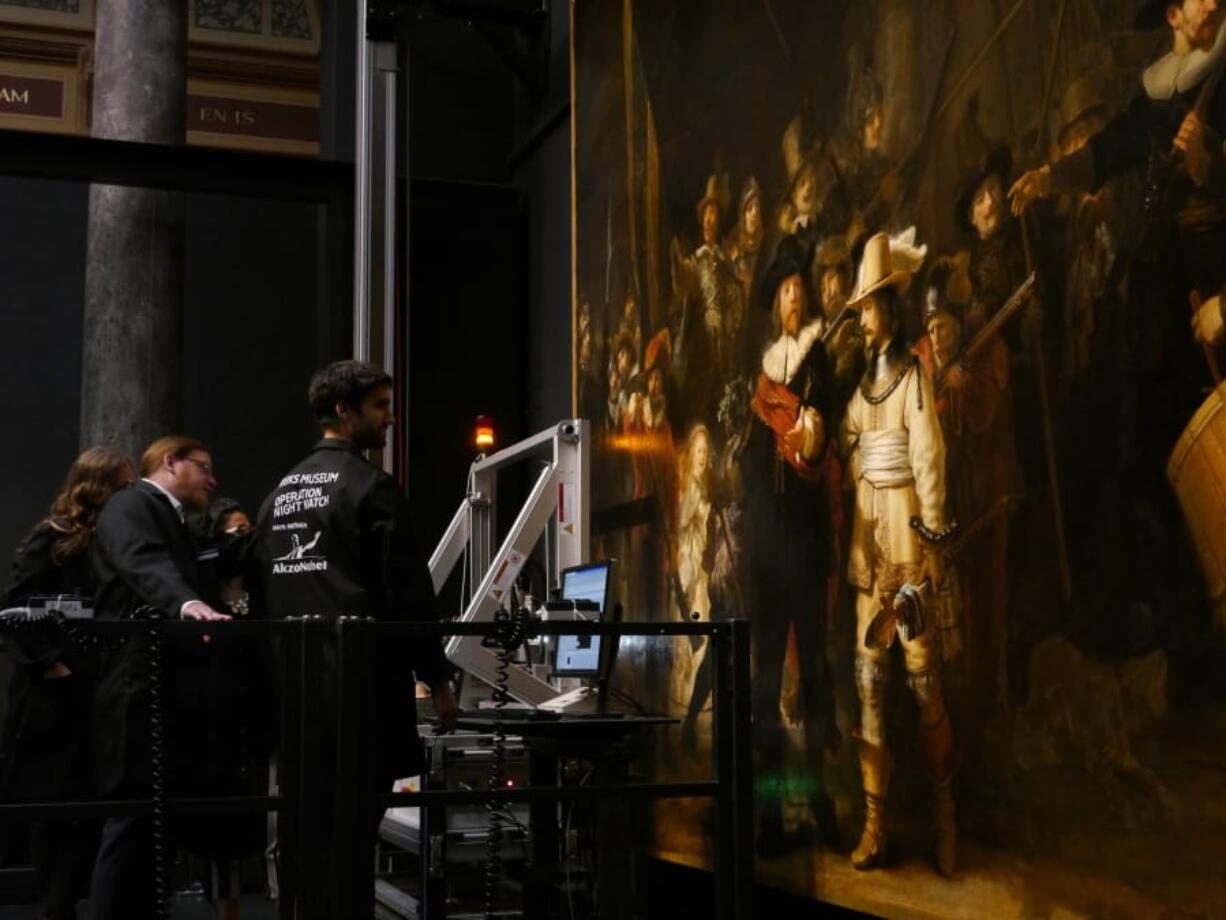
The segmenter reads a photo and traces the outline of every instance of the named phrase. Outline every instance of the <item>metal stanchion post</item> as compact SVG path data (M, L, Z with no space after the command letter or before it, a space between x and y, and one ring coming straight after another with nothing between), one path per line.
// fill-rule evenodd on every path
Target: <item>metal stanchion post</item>
M297 882L295 917L301 920L325 920L328 870L328 852L329 838L324 823L324 800L321 733L322 726L318 724L319 714L323 709L324 687L334 680L324 669L324 643L333 635L329 625L318 615L305 617L302 630L302 652L296 691L299 699L298 744L296 754L299 790L298 826L295 840L296 850L295 871ZM308 728L308 718L315 723Z
M295 920L297 900L300 893L301 829L303 822L301 784L302 771L301 752L303 741L303 691L304 620L292 617L286 624L279 639L273 638L280 646L281 670L281 725L277 755L277 777L282 803L277 822L277 875L280 899L279 906L279 920Z
M334 889L330 894L336 915L356 919L373 917L374 909L373 838L373 773L371 753L375 740L371 727L367 688L371 682L369 649L371 624L362 618L342 617L337 624L337 685L334 817L334 833L330 842Z
M718 825L716 869L717 885L717 912L721 920L752 917L753 878L752 745L750 734L751 705L750 690L750 629L748 620L734 620L727 623L727 632L712 637L712 648L717 653L715 682L716 726L716 763L720 794L717 801Z

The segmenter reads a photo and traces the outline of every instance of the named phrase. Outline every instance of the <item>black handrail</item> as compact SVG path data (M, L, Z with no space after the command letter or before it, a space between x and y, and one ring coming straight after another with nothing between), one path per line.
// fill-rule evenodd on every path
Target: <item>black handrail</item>
M205 623L167 620L160 623L166 640L208 635L227 640L240 637L272 636L280 643L282 690L278 795L168 798L164 806L169 814L278 812L279 842L287 856L280 870L281 918L302 920L327 909L316 886L330 857L335 863L338 889L331 894L352 907L349 917L373 914L373 865L369 859L374 809L409 805L436 806L498 802L707 798L716 799L718 835L714 873L717 890L717 916L723 920L752 917L752 747L750 739L749 621L648 623L528 622L527 635L674 636L710 636L716 660L714 705L716 774L713 780L664 783L639 782L568 787L532 786L503 790L435 790L378 794L373 787L375 732L371 711L375 641L390 637L486 635L496 627L491 622L378 622L368 618L307 616L276 621L250 620ZM319 712L320 681L311 678L320 672L324 642L333 638L337 647L336 823L329 837L320 825L320 740L310 715ZM153 798L0 804L0 823L41 817L90 818L152 814ZM72 625L103 639L148 634L147 621L78 621Z

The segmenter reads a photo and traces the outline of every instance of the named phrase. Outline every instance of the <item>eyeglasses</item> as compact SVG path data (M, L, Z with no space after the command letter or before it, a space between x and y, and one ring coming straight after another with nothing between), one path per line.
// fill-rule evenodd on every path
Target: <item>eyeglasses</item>
M214 470L211 464L203 462L191 457L182 457L181 460L188 462L194 465L208 477L214 477Z

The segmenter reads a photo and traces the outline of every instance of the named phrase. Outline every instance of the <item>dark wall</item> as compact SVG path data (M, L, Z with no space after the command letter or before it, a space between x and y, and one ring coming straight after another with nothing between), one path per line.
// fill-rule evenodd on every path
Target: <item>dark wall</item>
M526 366L525 413L531 430L544 428L572 414L571 397L571 201L569 3L554 0L550 17L547 80L544 91L539 93L517 83L515 102L515 146L510 159L515 183L519 193L529 338L536 346L535 358Z
M411 27L409 121L412 164L410 422L413 463L409 486L433 532L438 532L462 495L475 414L494 414L504 443L552 424L570 413L570 180L567 3L553 4L548 82L543 94L524 88L479 32L461 22L414 23ZM312 369L348 349L346 308L320 306L315 268L324 257L321 210L313 206L189 194L187 201L184 303L183 429L213 446L220 475L219 491L253 506L315 437L302 395ZM87 186L0 178L0 199L7 218L0 229L0 357L8 385L0 389L10 434L0 455L0 554L6 562L21 533L43 514L77 449ZM325 155L352 156L352 26L344 13L330 17L337 34L325 40L322 131Z
M22 180L0 177L0 205L6 218L0 222L0 362L4 383L0 388L0 412L7 429L0 452L0 555L6 584L11 553L22 533L44 514L77 449L80 400L81 351L87 186L70 183Z
M306 386L313 371L331 356L320 352L316 305L316 221L319 209L313 204L196 195L188 196L184 276L183 428L212 446L219 484L216 494L232 496L254 511L286 470L296 463L319 435L306 402Z
M468 468L475 455L473 443L475 416L486 415L495 419L500 443L506 444L526 434L522 410L523 369L525 364L522 283L522 275L513 242L517 234L517 213L514 189L434 180L413 181L409 408L410 444L408 493L425 538L436 542L465 494Z
M181 430L204 440L214 450L220 493L256 507L278 478L308 447L316 435L305 401L305 387L313 369L335 351L330 325L319 329L314 267L321 210L314 205L190 194L185 201L185 257ZM87 185L0 178L0 202L7 217L0 228L0 357L7 383L0 398L10 433L0 460L0 550L6 563L21 534L43 515L78 448Z

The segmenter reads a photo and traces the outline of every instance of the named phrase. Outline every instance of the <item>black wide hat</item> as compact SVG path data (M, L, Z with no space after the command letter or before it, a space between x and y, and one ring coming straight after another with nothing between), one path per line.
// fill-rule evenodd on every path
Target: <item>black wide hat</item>
M1169 6L1176 5L1175 0L1142 0L1134 17L1134 27L1139 30L1150 30L1155 29L1166 24L1166 11Z
M776 249L772 262L762 277L757 290L757 296L760 307L769 313L773 308L776 292L784 280L799 273L806 288L806 296L810 293L807 289L807 279L815 248L793 233L783 238Z
M975 194L981 184L992 174L999 176L1002 186L1002 191L1007 195L1009 189L1012 170L1012 155L1008 145L1000 145L991 151L979 169L966 177L961 184L959 193L955 202L954 219L957 226L966 231L974 233L974 228L969 219L969 210Z

